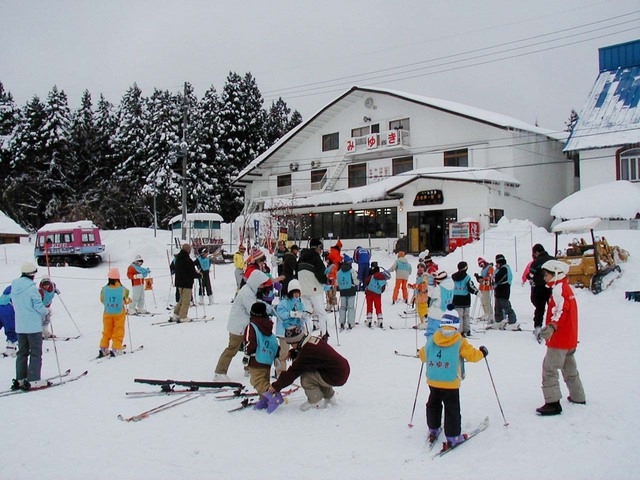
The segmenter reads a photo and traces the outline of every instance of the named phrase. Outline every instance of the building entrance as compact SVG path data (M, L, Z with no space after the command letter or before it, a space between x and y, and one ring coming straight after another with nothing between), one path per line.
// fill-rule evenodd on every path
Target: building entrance
M457 221L457 209L448 209L446 210L427 211L407 212L407 218L408 240L408 251L411 253L418 253L423 251L428 248L431 253L447 253L448 249L448 240L449 224Z

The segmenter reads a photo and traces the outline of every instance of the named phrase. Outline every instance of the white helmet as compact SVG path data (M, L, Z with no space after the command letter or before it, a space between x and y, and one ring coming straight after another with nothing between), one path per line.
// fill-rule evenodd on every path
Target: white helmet
M549 260L543 264L541 268L550 272L557 276L560 275L566 275L569 271L570 266L566 263L558 260Z
M301 291L301 286L298 280L296 279L294 279L289 282L287 289L288 294L289 294L293 291L298 290L300 293Z
M21 273L27 275L35 275L36 272L37 274L37 267L35 264L31 263L24 263L21 267Z

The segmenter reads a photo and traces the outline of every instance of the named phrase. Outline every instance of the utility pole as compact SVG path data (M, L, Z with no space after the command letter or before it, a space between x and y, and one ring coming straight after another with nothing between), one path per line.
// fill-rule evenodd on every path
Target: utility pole
M181 220L182 227L181 231L183 240L188 241L187 236L187 229L186 227L187 217L187 154L188 150L187 137L188 109L187 100L187 81L184 84L183 109L183 130L182 141L180 147L182 158L182 222Z

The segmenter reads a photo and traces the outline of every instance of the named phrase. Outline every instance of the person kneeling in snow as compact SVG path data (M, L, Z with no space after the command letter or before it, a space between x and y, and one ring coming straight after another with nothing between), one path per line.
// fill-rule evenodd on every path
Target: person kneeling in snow
M306 335L300 327L295 325L285 330L285 339L292 347L289 353L289 357L293 362L287 370L282 372L278 379L272 383L269 392L273 394L292 384L297 378L301 376L301 385L304 390L308 400L299 407L303 411L326 408L327 404L336 405L333 386L341 386L345 384L350 374L350 366L347 360L336 352L326 341L319 337Z
M419 349L419 356L423 363L426 362L426 377L430 392L426 407L427 424L429 429L429 440L432 444L440 434L443 404L445 413L444 428L448 447L452 447L466 440L466 436L461 433L461 422L459 388L463 373L463 359L472 362L478 362L488 355L488 350L483 345L478 349L474 348L458 331L460 324L460 319L454 309L442 315L440 323L440 329L432 336L428 336L425 347Z

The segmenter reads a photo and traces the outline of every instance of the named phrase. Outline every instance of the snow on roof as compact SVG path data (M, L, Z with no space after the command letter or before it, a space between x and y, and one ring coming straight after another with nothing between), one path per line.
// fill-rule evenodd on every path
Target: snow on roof
M55 222L46 224L37 231L39 232L43 232L58 231L74 229L78 228L83 229L87 229L98 228L92 221L88 220L80 220L73 222Z
M569 151L608 147L635 143L640 142L640 66L619 69L601 72L592 89L585 105L579 114L579 118L567 143L564 150Z
M0 234L13 235L28 236L28 232L24 230L21 226L3 212L0 209Z
M601 219L597 217L593 217L589 218L582 218L570 220L561 223L556 225L552 229L552 233L560 232L565 233L587 231L593 229L600 223Z
M633 219L640 211L640 185L625 181L613 181L585 188L569 196L552 207L550 214L558 218L567 219L585 218L597 216L601 218L618 219Z
M217 221L222 222L224 217L216 213L187 213L187 220ZM169 225L182 221L182 214L177 215L170 219Z
M503 128L509 128L537 133L563 142L568 136L568 132L559 132L538 127L508 116L450 101L421 96L395 90L373 87L362 87L354 86L346 92L340 95L331 102L324 106L307 120L298 125L282 137L273 145L247 165L238 175L234 181L240 179L260 165L292 137L309 124L323 112L354 91L369 92L391 95L411 101L488 123Z
M412 170L362 187L350 188L338 191L327 192L306 197L294 198L292 203L296 206L314 206L334 204L353 204L382 199L407 184L421 178L433 178L454 181L466 181L480 183L504 183L519 186L518 180L497 170L491 169L477 169L461 167L429 167ZM269 208L272 205L265 201L265 207ZM277 203L278 199L274 199L273 204Z

